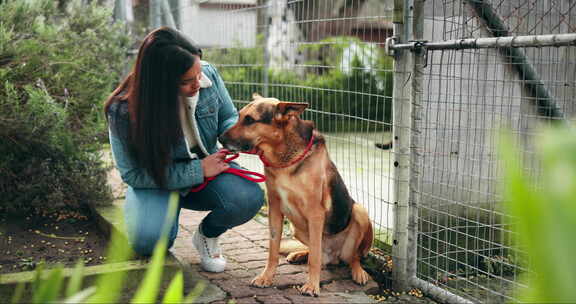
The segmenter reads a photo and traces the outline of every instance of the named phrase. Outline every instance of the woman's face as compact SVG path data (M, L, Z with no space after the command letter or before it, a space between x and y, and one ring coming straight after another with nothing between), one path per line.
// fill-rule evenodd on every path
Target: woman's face
M180 84L180 95L187 97L191 97L195 95L199 91L200 87L200 79L202 75L201 68L200 60L197 56L196 59L192 67L181 77Z

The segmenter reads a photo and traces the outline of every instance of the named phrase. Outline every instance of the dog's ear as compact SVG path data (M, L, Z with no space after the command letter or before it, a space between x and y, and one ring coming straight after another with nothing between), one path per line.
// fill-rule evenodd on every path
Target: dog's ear
M255 100L262 98L263 98L259 93L255 92L252 94L252 99Z
M291 116L298 116L308 107L308 103L288 102L279 102L277 105L275 116L276 119L288 118Z

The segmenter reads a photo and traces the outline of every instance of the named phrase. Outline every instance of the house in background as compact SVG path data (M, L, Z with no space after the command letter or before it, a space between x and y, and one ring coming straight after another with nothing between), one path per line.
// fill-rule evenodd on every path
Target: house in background
M270 55L270 66L275 69L292 68L311 60L321 62L325 61L322 52L316 52L312 54L303 52L302 45L319 43L326 38L340 36L355 37L365 44L371 44L372 48L383 47L386 39L392 35L393 28L391 21L392 7L391 3L378 0L312 0L290 1L277 0L279 1L268 1L268 11L263 13L268 14L270 22L268 37L267 48Z
M142 23L146 19L149 29L152 22L151 3L157 3L161 16L160 24L169 24L172 19L178 28L203 48L257 47L259 37L266 39L266 47L269 57L269 66L274 69L292 68L310 60L322 60L322 58L310 58L318 54L306 54L301 46L304 44L317 43L327 38L337 36L357 37L360 41L372 44L376 47L383 47L386 38L392 35L391 13L393 8L389 1L371 0L302 0L296 1L280 0L116 0L116 5L120 2L131 2L134 8L135 21Z
M256 7L258 0L106 0L114 2L115 10L119 11L119 8L128 5L133 12L136 32L134 34L138 36L143 36L153 28L161 25L174 26L183 32L202 48L254 47L256 43L258 11Z
M211 1L201 0L180 0L180 5L177 11L179 22L179 28L202 48L256 47L257 25L258 10L256 8L257 4L257 0L215 0Z

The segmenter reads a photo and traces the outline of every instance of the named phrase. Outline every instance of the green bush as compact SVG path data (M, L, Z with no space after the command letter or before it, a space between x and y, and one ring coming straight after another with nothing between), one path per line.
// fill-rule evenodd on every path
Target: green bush
M127 58L124 51L128 48L129 38L122 29L122 25L113 24L110 10L95 5L81 6L79 1L71 1L65 11L59 10L55 1L48 0L12 1L0 2L0 208L12 213L26 213L39 208L49 211L63 207L79 208L88 204L97 204L109 201L110 192L106 184L106 172L98 153L106 136L106 126L102 111L102 103L119 79Z
M287 69L278 70L270 69L268 73L268 96L287 101L306 102L310 104L309 110L304 114L304 118L314 120L320 130L331 132L366 132L387 130L391 129L393 75L392 70L392 58L384 55L381 49L369 50L375 55L371 67L364 67L358 55L351 56L349 72L345 72L341 64L345 49L355 45L361 49L366 47L359 39L351 37L332 37L315 44L305 44L299 51L305 53L309 59L304 65L311 67L298 73ZM253 92L264 92L264 55L261 47L207 50L205 58L218 66L232 98L236 100L250 100Z

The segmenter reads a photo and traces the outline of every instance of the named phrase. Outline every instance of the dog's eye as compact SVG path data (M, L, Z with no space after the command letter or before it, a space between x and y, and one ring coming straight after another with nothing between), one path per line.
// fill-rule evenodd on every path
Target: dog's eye
M250 116L245 116L244 120L244 124L247 125L249 125L255 122L255 120Z

